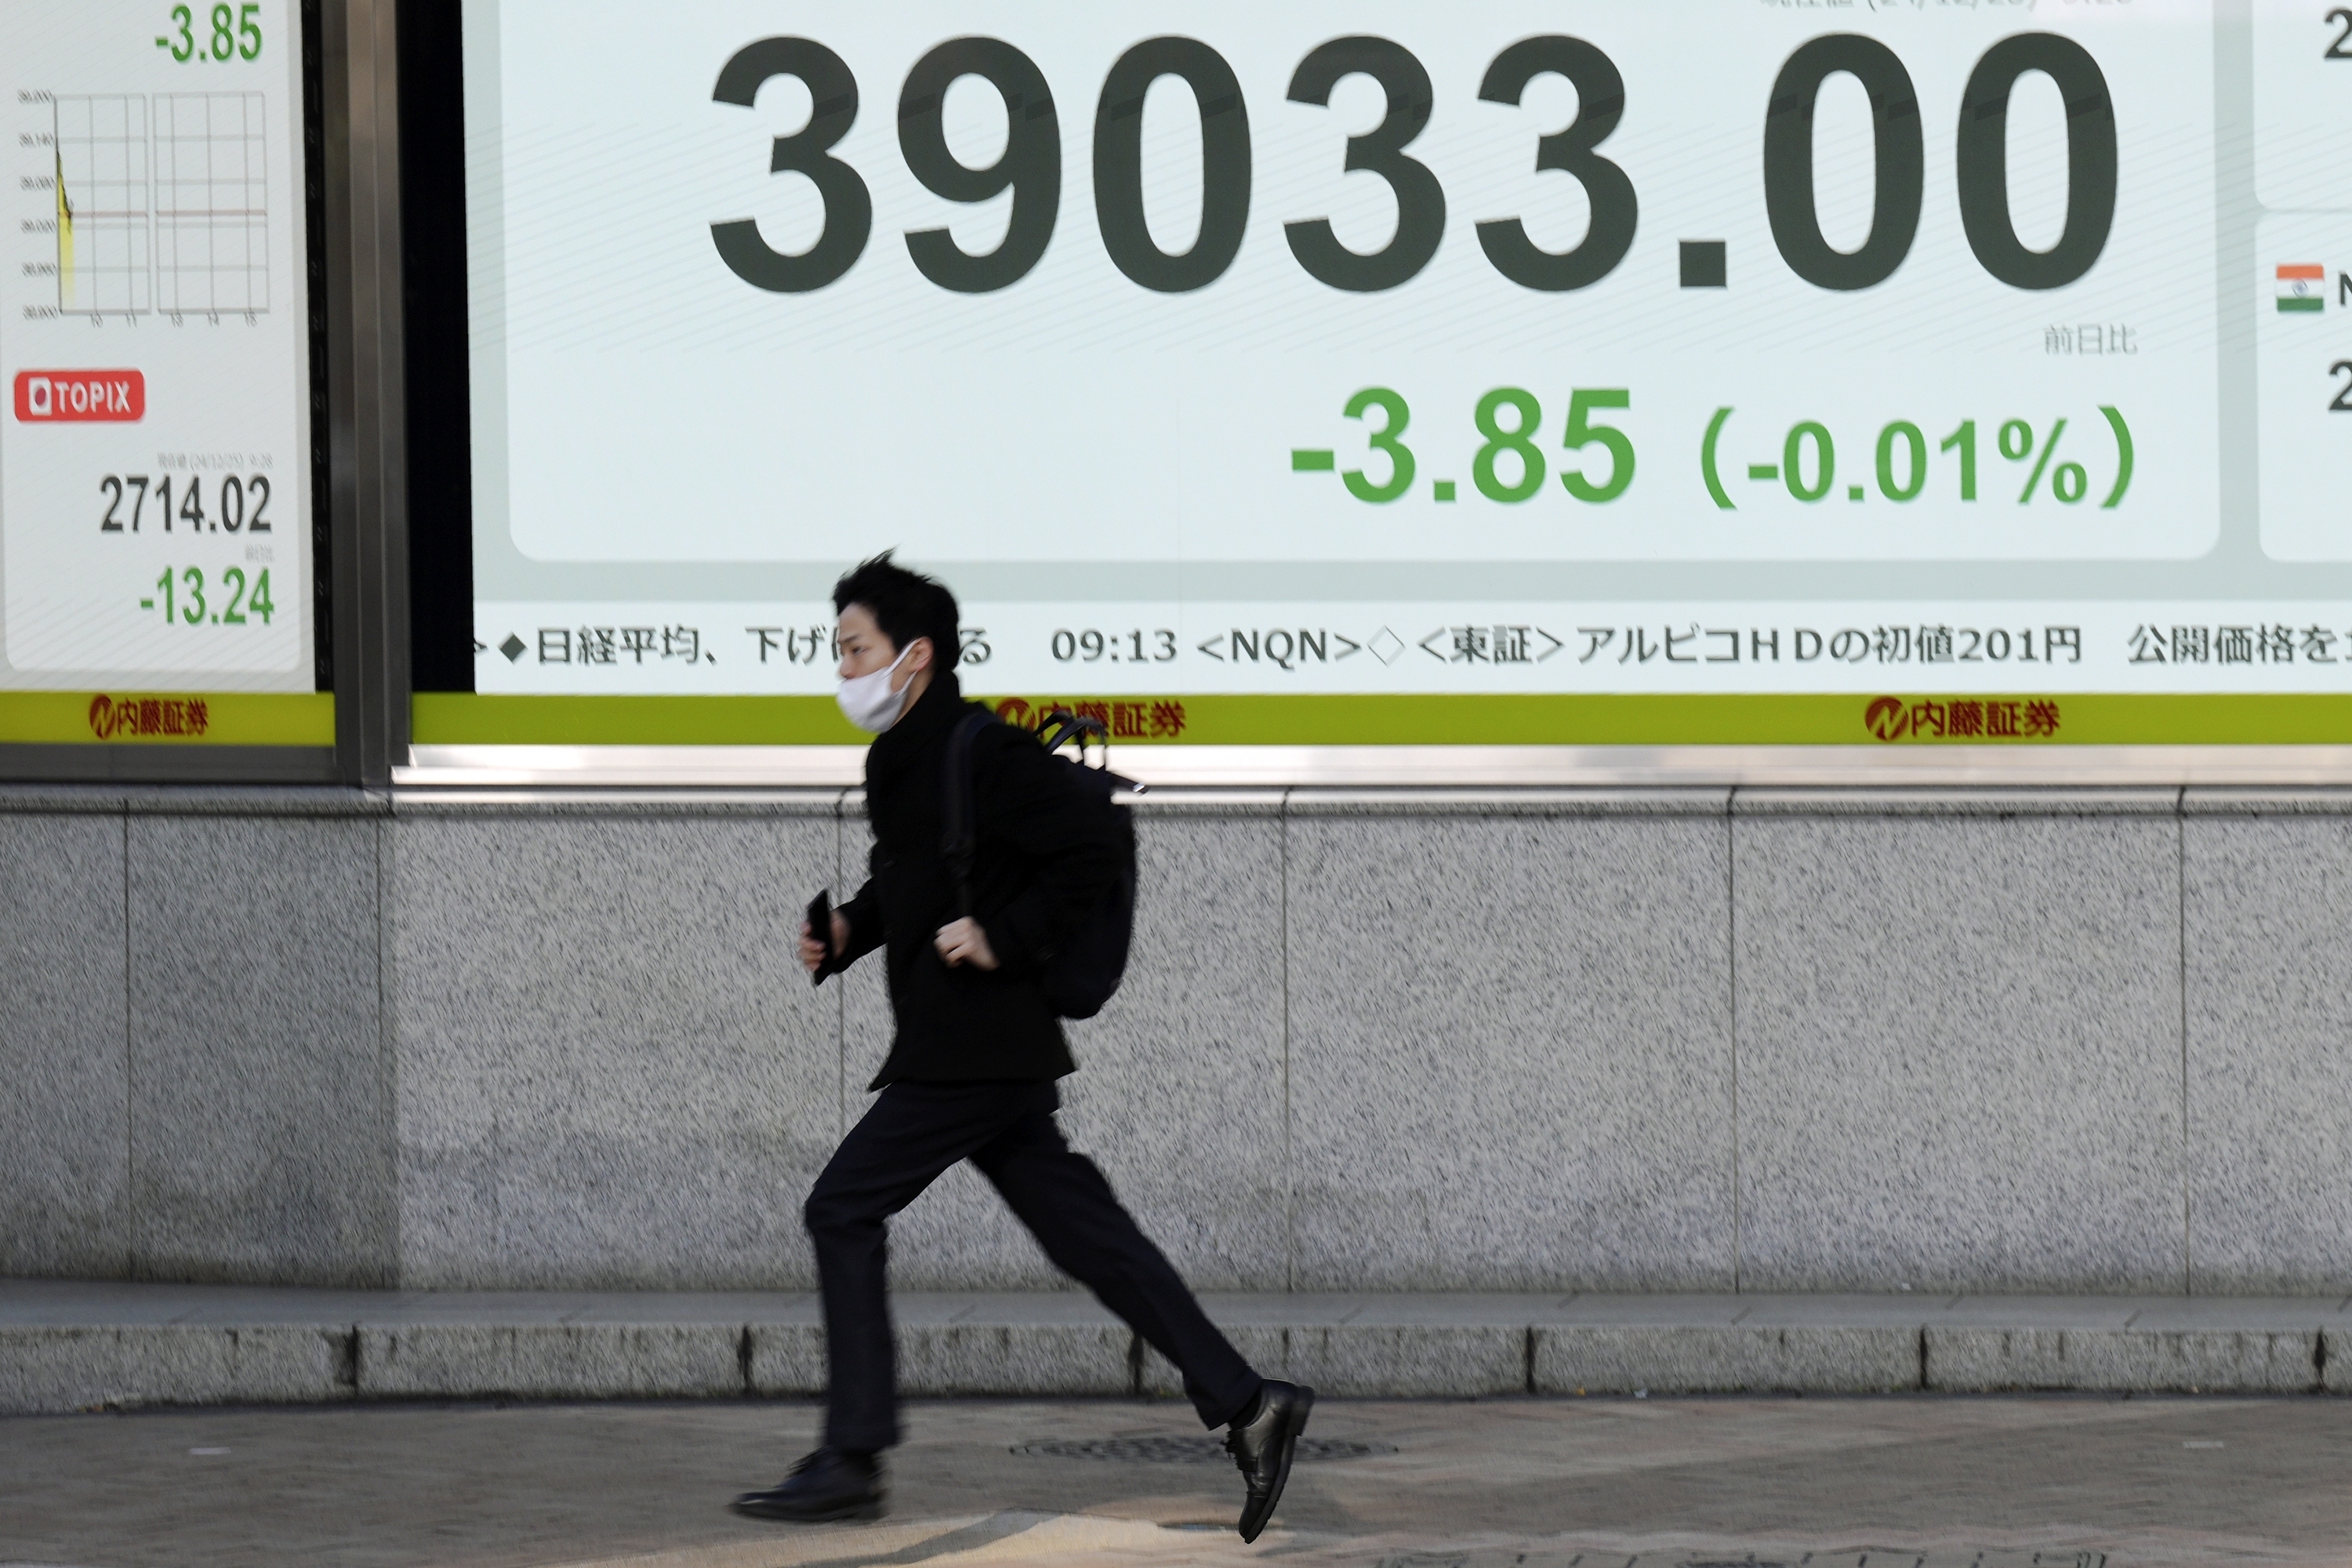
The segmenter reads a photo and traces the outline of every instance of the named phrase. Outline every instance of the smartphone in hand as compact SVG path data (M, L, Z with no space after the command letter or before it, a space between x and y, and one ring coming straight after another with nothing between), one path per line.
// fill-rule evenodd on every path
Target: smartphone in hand
M821 889L807 906L806 916L810 934L825 948L825 958L812 973L812 985L821 985L824 980L835 971L838 955L833 948L833 914L828 889Z

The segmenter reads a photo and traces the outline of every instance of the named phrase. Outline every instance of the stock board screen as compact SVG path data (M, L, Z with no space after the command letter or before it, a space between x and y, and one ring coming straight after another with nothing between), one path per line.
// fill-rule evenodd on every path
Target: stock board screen
M468 0L464 26L475 704L419 709L419 739L563 739L837 740L827 588L845 565L884 549L947 578L965 604L964 684L1015 712L1095 704L1124 740L1183 742L2174 742L2352 738L2352 531L2339 489L2352 434L2352 22L2321 0L2256 0L2251 20L2203 0L1801 5L1764 1L859 5L732 0L664 14L594 0ZM805 699L803 703L662 710L573 699Z
M302 17L295 0L240 5L91 0L72 5L0 8L0 54L13 129L9 264L0 268L0 366L10 405L0 416L0 741L330 743L332 700L321 694L313 624L311 332L308 301Z

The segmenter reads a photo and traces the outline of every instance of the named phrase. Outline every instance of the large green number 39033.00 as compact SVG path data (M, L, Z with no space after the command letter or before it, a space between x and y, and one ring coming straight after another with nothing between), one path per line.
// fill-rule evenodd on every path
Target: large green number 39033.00
M1349 418L1361 419L1369 409L1379 407L1385 415L1384 428L1368 433L1368 441L1372 450L1387 455L1391 468L1387 482L1375 485L1361 469L1344 470L1341 477L1348 490L1361 501L1388 502L1402 497L1410 489L1415 477L1415 459L1400 438L1409 425L1410 414L1405 399L1391 389L1376 387L1364 389L1349 399L1342 413Z

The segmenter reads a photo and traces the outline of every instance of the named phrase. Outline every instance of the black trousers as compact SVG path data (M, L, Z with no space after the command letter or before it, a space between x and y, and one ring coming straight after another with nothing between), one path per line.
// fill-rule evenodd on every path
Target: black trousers
M1183 1373L1185 1389L1204 1424L1214 1428L1236 1418L1254 1402L1263 1381L1208 1320L1169 1261L1142 1234L1091 1160L1071 1152L1054 1121L1059 1095L1051 1082L924 1084L900 1082L887 1087L820 1174L804 1207L822 1285L831 1371L825 1443L852 1450L877 1450L898 1443L894 1342L886 1290L887 1223L955 1163L968 1158L993 1184L1058 1268L1073 1276Z

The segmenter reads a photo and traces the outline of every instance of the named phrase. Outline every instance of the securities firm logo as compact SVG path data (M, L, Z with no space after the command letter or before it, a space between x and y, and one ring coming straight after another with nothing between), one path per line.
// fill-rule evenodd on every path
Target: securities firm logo
M14 379L15 417L21 423L96 422L135 422L143 417L145 396L143 374L136 369L119 370L20 371Z
M2047 741L2058 735L2063 721L2060 705L2053 700L1948 699L1910 700L1884 695L1868 703L1864 714L1864 728L1881 742L1958 741L1979 742Z
M1057 710L1102 723L1106 737L1115 740L1179 740L1185 734L1189 721L1185 705L1180 700L1127 700L1041 697L1025 699L1017 697L992 700L996 714L1006 723L1034 731L1042 729Z
M209 703L203 699L113 697L103 693L94 696L88 710L89 724L96 740L110 741L125 737L199 739L206 735L210 723Z

